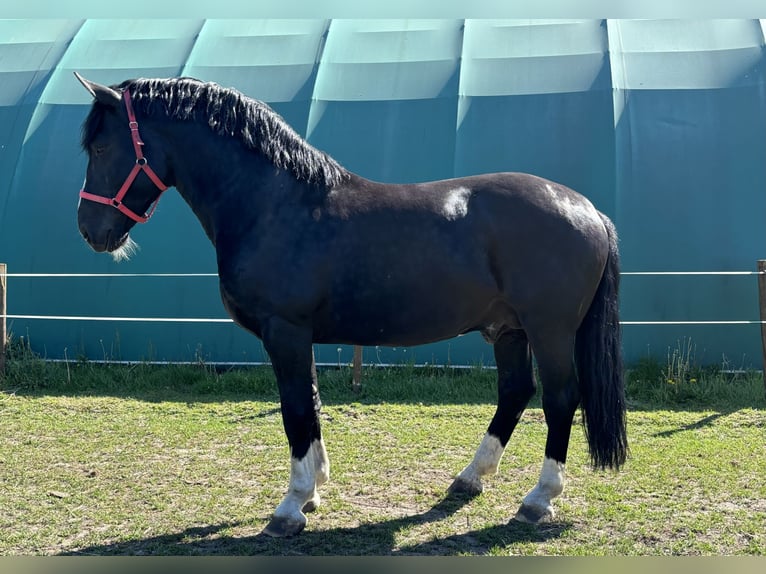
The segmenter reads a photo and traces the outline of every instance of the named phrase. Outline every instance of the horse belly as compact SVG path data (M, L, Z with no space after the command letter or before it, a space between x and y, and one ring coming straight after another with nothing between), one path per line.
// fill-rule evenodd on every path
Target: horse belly
M430 343L451 338L472 330L468 325L470 321L461 322L437 309L429 315L428 310L418 309L417 318L405 308L396 310L397 315L386 317L381 313L351 308L338 315L331 321L317 321L314 325L314 342L319 343L331 343L365 345L400 346L410 346Z
M483 326L498 294L488 282L458 280L452 275L420 273L412 275L405 280L394 281L389 277L360 284L349 290L342 289L334 293L314 319L315 341L366 345L403 346L423 344L451 338Z

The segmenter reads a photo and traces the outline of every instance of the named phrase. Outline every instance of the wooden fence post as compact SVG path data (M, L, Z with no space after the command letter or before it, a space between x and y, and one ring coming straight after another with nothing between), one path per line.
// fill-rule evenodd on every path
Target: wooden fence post
M0 263L0 377L3 377L5 372L6 348L7 341L6 310L6 279L7 267L5 263Z
M361 390L362 364L362 346L354 346L353 366L352 385L352 389L357 392Z
M761 327L762 349L763 366L764 388L766 393L766 260L758 260L757 264L758 274L758 282L759 302Z

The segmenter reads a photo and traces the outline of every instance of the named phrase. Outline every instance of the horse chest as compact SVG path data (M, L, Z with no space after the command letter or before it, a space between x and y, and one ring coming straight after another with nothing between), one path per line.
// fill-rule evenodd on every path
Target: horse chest
M270 317L279 316L295 324L306 322L319 297L316 281L309 280L305 273L281 269L273 262L271 265L259 265L247 266L248 271L230 272L223 272L219 269L221 295L224 306L236 323L259 335L261 323Z

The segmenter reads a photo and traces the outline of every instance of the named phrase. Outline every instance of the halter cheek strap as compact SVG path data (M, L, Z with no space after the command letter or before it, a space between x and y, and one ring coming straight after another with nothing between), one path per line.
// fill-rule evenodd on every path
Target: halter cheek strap
M131 219L139 223L145 223L151 217L155 210L160 197L168 188L149 165L147 160L144 156L141 148L144 144L141 139L132 105L129 91L125 89L123 96L128 116L131 135L136 157L136 162L118 192L113 198L109 198L86 192L84 188L78 193L81 198L94 202L112 206ZM149 211L143 216L139 215L126 206L122 201L136 177L141 170L145 173L160 191Z

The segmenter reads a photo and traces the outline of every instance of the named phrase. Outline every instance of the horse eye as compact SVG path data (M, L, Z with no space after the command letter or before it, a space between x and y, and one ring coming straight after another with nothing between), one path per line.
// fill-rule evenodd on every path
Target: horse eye
M103 155L107 148L107 146L103 145L95 145L93 148L93 155L97 157Z

